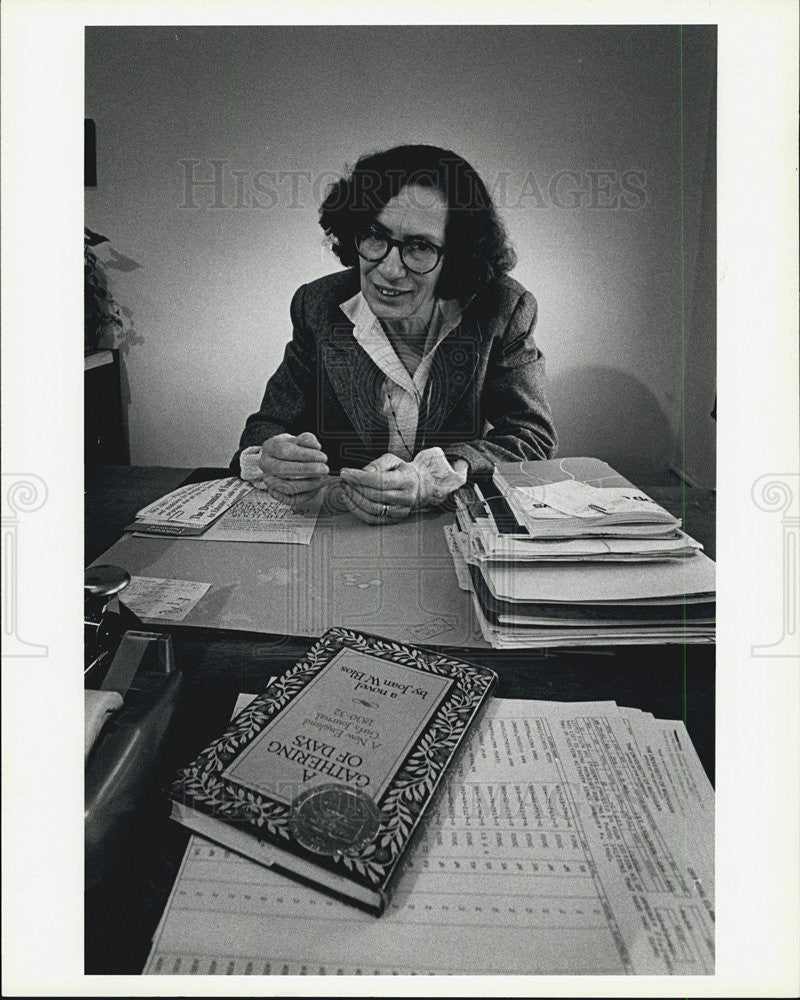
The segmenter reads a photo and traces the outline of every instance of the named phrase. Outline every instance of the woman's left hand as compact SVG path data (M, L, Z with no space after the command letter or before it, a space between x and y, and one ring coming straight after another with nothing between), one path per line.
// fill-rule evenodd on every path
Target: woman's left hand
M353 513L366 523L377 524L403 520L415 506L421 506L424 502L422 476L419 468L412 463L407 462L392 454L387 453L374 460L362 469L342 469L340 474L345 500Z

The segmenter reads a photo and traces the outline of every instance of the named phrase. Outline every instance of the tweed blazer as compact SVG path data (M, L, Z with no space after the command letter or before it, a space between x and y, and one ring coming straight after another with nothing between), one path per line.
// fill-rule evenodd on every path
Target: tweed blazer
M538 307L533 295L510 277L479 291L463 312L460 323L437 348L421 406L414 452L438 445L450 460L460 457L467 461L471 474L486 474L499 462L552 457L557 440L545 391L544 360L533 339ZM278 369L269 381L259 410L249 416L230 467L238 471L240 450L280 433L315 432L332 470L360 466L388 451L388 428L378 403L385 376L354 338L353 325L339 307L360 289L358 268L347 269L302 285L291 300L293 335Z

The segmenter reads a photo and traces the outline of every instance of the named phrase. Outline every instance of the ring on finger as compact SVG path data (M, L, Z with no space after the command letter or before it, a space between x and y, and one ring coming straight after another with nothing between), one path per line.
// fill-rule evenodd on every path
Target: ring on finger
M387 517L388 513L388 506L385 502L382 506L382 508L379 517L383 518Z

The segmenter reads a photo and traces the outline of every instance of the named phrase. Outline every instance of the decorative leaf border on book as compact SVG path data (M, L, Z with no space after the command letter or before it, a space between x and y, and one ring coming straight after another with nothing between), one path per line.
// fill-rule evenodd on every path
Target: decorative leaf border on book
M383 819L375 839L357 853L328 859L333 865L341 865L374 884L380 884L397 864L422 812L432 795L467 726L492 682L492 675L484 669L436 653L336 626L325 633L297 664L284 673L234 719L228 729L180 773L168 790L171 797L227 822L242 825L256 835L269 834L287 842L293 840L289 828L290 807L220 777L224 769L344 646L379 658L445 676L455 681L390 784L379 805Z

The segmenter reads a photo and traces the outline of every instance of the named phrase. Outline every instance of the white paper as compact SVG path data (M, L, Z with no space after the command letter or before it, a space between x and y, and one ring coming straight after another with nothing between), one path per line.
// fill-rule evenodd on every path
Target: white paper
M136 515L137 519L147 522L199 527L211 523L224 511L242 497L253 491L253 486L235 477L228 478L187 485L179 488L140 510Z
M129 585L120 595L120 600L140 618L173 621L182 621L208 590L211 583L133 576Z
M643 752L630 732L623 713L588 706L577 711L571 704L530 703L530 711L540 711L563 769L565 784L578 804L589 852L597 859L605 886L617 885L608 900L634 970L675 974L713 973L714 931L713 803L707 778L702 789L696 782L679 782L688 775L684 759L662 755L659 761ZM658 719L649 724L643 714L636 723L640 741L648 747L663 743L664 726ZM687 756L691 746L683 729ZM667 731L675 732L675 724L667 724Z
M597 489L576 480L566 480L561 482L535 486L514 488L515 495L523 498L526 506L529 502L546 504L544 505L565 515L580 517L593 518L598 517L598 510L590 508Z
M522 564L484 563L480 569L493 596L503 600L533 602L551 601L566 603L590 601L620 601L645 598L660 598L712 593L715 589L715 564L701 552L681 560L647 563L586 563L558 565L554 563Z
M322 501L322 492L318 493L311 501L302 507L293 509L261 490L254 489L242 498L215 523L202 534L186 540L203 541L269 542L309 545Z
M666 730L654 719L650 737L645 714L631 723L613 703L571 704L494 700L487 709L402 875L387 913L378 919L193 835L144 971L165 974L616 974L709 973L713 971L713 870L709 861L714 821L705 806L714 802L675 773L700 766L668 754L658 766L666 781L648 781L639 742L658 743Z
M592 504L598 511L608 514L628 514L639 516L651 517L661 515L666 519L672 517L664 509L645 493L640 490L628 488L601 488L589 487L593 494Z
M529 516L535 520L542 519L566 519L569 515L547 504L540 493L546 486L538 485L530 487L513 487L507 497L509 504L516 513Z
M510 560L545 561L551 560L577 562L586 561L655 561L667 558L683 558L703 549L702 545L679 530L670 538L607 538L593 537L538 539L498 534L491 529L475 525L466 532L457 532L469 540L468 561L477 562Z
M462 549L461 540L465 537L463 532L458 532L455 525L447 525L443 530L453 561L454 569L459 587L463 590L471 592L473 588L467 563Z
M645 493L632 487L622 488L600 488L575 480L565 480L559 482L527 487L514 487L514 496L523 498L525 506L540 503L565 515L582 518L595 518L604 514L632 514L635 520L643 516L648 519L660 515L666 520L671 520L671 516ZM540 516L537 507L536 516Z

